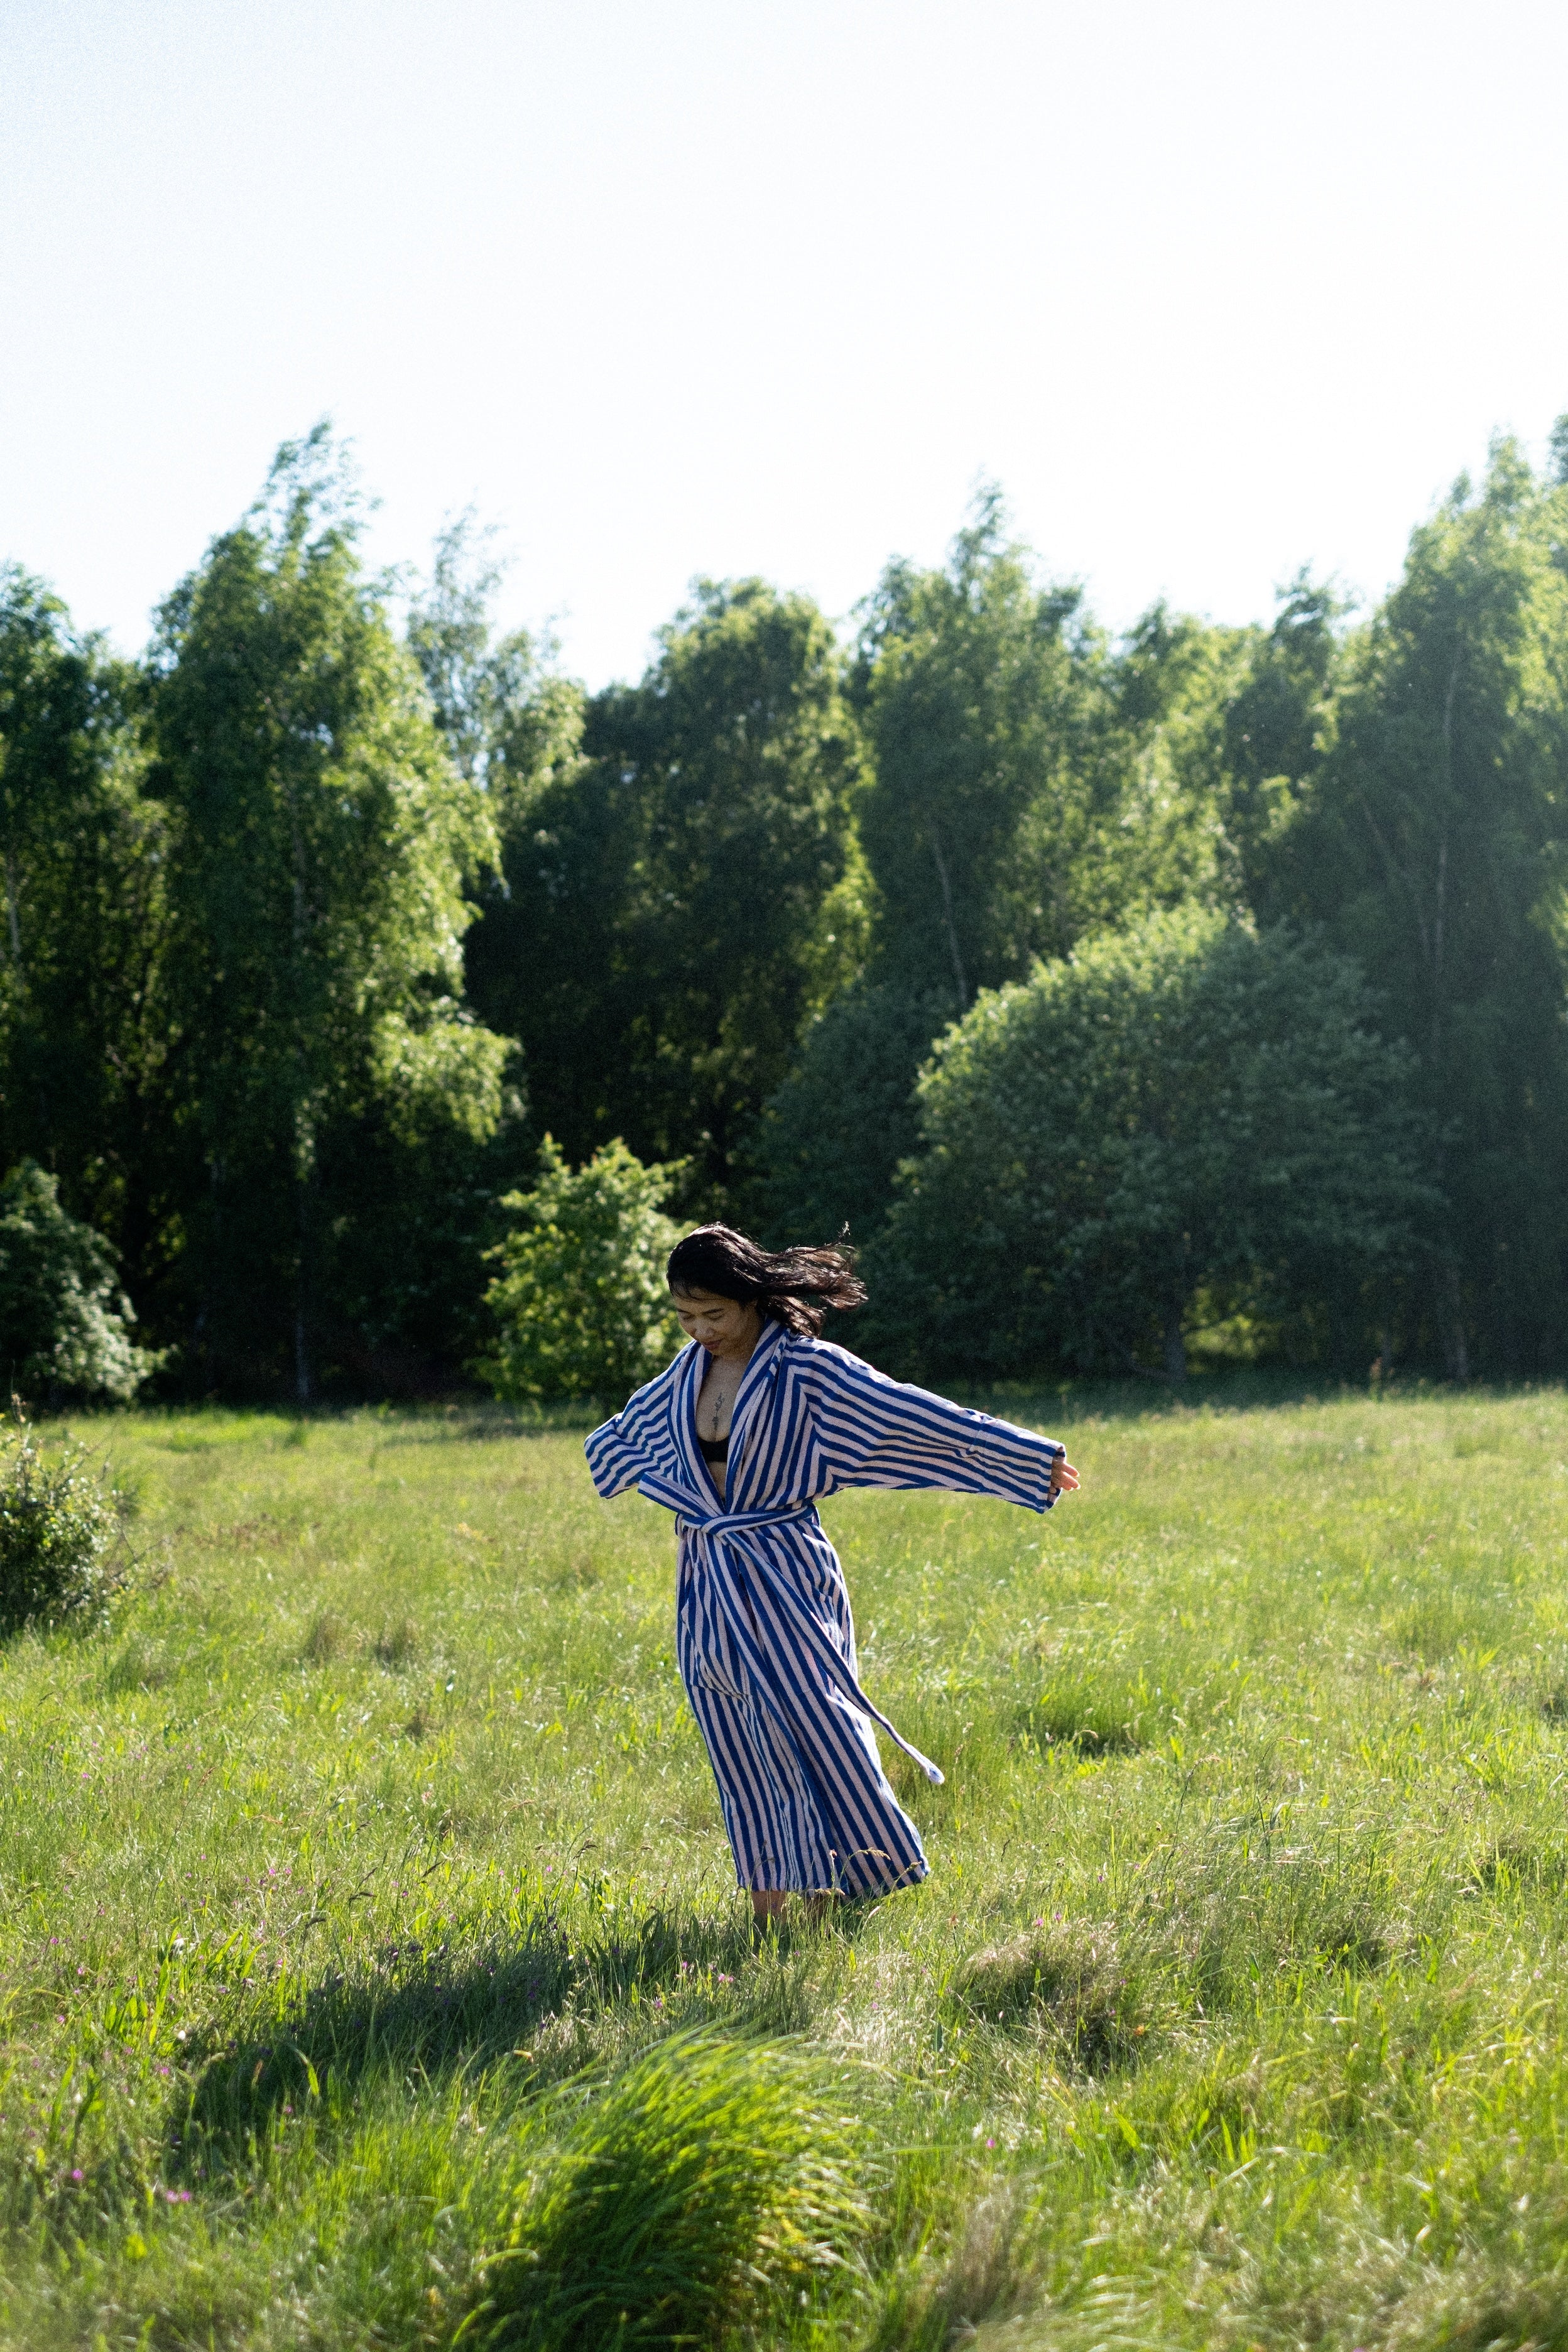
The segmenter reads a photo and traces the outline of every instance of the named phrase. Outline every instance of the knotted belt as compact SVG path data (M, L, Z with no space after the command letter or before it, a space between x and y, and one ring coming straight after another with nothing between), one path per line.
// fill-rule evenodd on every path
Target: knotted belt
M754 1547L746 1539L763 1529L808 1519L818 1525L815 1503L808 1502L775 1507L728 1512L709 1508L692 1488L676 1480L650 1472L637 1481L642 1496L674 1511L681 1530L731 1544L799 1632L807 1651L831 1685L857 1710L873 1720L936 1786L944 1782L942 1769L904 1738L867 1696L850 1667L792 1586L779 1574L760 1546ZM767 1657L728 1579L715 1579L713 1589L736 1646L750 1666L759 1687L769 1696L777 1711L787 1717L789 1702L772 1661Z

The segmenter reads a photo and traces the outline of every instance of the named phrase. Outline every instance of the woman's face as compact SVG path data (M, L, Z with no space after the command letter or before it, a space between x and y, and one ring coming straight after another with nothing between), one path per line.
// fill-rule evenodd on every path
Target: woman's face
M715 1355L749 1354L760 1334L762 1318L754 1303L744 1303L700 1289L671 1289L672 1303L684 1332Z

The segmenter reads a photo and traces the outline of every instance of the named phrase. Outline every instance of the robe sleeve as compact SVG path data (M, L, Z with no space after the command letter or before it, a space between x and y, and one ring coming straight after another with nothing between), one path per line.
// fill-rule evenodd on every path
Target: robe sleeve
M931 1487L997 1497L1039 1511L1052 1507L1050 1482L1054 1463L1066 1450L1059 1443L958 1404L913 1385L899 1383L839 1349L823 1348L817 1401L817 1445L832 1485L892 1488Z
M610 1500L633 1486L649 1465L639 1450L623 1433L624 1414L617 1414L592 1433L584 1442L584 1449L594 1486L602 1499Z
M660 1468L660 1454L668 1450L668 1427L671 1399L676 1391L681 1364L687 1351L683 1349L668 1367L632 1395L621 1412L594 1431L584 1443L593 1484L602 1499L612 1499Z

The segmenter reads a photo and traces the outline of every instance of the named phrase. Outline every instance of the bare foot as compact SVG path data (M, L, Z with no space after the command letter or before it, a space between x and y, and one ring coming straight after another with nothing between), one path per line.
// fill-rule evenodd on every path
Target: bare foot
M782 1890L752 1890L752 1898L754 1924L760 1927L782 1923L792 1899L791 1894ZM797 1897L807 1921L816 1925L823 1917L832 1898L827 1893L817 1893Z

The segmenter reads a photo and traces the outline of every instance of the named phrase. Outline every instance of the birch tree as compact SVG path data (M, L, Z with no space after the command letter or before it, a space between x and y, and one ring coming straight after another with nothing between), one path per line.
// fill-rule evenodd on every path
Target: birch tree
M473 1021L462 999L461 937L471 918L463 877L495 849L483 798L447 759L415 663L395 636L380 593L359 560L355 505L324 427L302 442L281 449L260 500L171 597L161 616L153 703L160 786L174 817L172 987L185 1048L178 1116L195 1139L205 1180L190 1204L189 1256L198 1350L229 1377L264 1377L284 1318L297 1398L313 1394L312 1348L322 1308L323 1249L335 1220L354 1207L323 1192L328 1134L373 1119L414 1143L433 1124L484 1136L497 1120L507 1045ZM352 1155L331 1153L337 1186L352 1182Z

